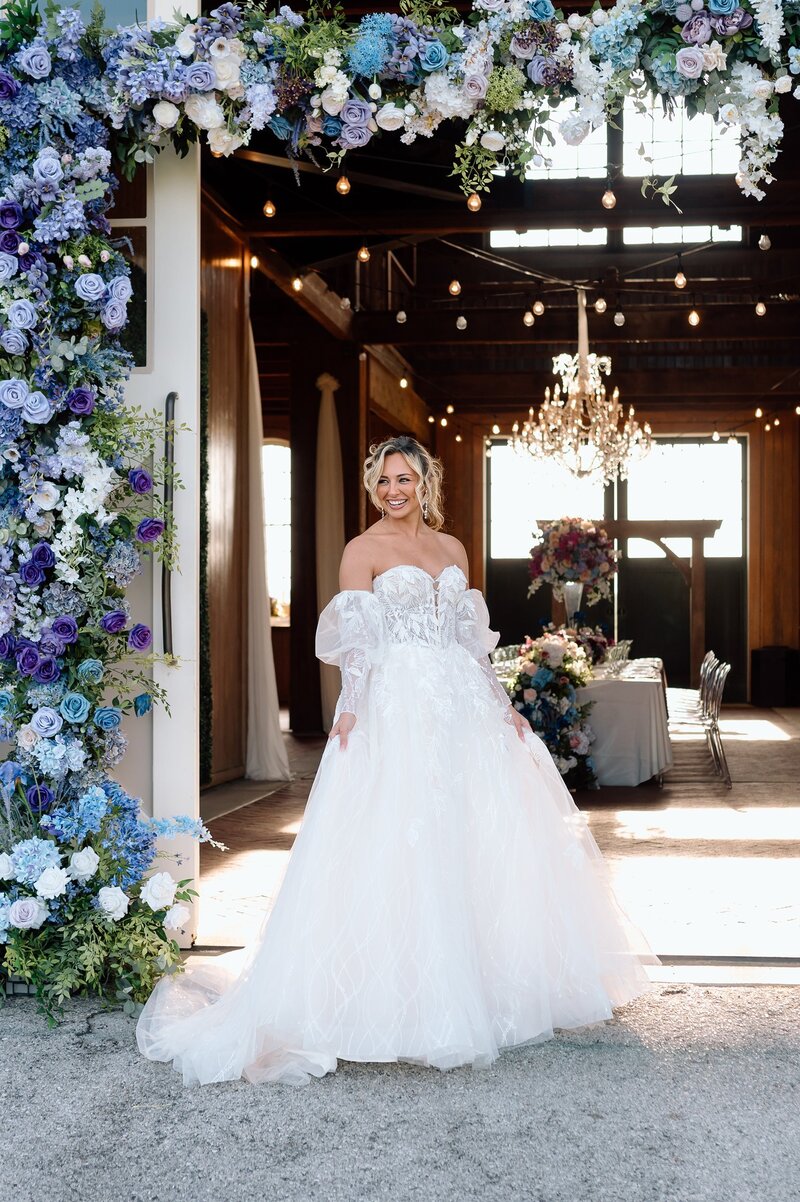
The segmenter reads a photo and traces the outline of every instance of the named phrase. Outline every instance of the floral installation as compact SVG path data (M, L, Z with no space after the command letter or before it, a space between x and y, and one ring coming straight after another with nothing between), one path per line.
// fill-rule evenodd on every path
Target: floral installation
M588 721L591 703L581 705L577 703L576 691L591 679L591 665L584 648L561 631L553 630L536 639L525 638L516 667L506 686L513 705L529 722L533 730L543 739L567 785L570 789L599 788L590 751L595 736Z
M618 554L605 531L592 521L573 517L566 517L541 526L538 542L531 548L529 566L531 581L527 596L533 595L543 583L552 585L554 598L563 599L563 585L571 582L583 584L585 590L586 605L593 605L601 599L610 596L612 580L617 571Z
M761 199L784 133L778 106L781 93L800 95L793 78L800 70L800 0L626 0L567 17L548 0L476 0L467 18L435 1L401 0L399 13L372 13L350 24L341 11L312 4L302 14L285 5L273 13L253 4L223 4L204 17L120 28L102 41L103 73L93 104L114 125L116 147L129 172L163 147L204 139L216 155L229 155L266 127L285 143L289 156L321 154L325 166L339 165L346 154L387 133L407 144L433 135L442 123L456 118L467 125L455 151L454 171L466 193L487 191L499 166L525 177L528 168L545 168L554 125L565 142L575 145L620 110L627 95L642 103L659 96L667 109L684 97L689 115L708 113L740 139L741 160L736 179L743 192ZM572 110L557 123L551 110L567 100ZM655 189L668 201L671 183Z
M543 623L543 635L554 633L558 633L575 642L583 649L592 667L604 663L609 647L614 645L600 625L594 626L584 625L573 627L557 626L553 623Z

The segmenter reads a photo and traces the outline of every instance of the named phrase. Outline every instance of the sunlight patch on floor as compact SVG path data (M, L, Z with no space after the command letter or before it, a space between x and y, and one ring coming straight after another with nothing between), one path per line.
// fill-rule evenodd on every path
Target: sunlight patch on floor
M615 811L612 816L615 824L613 838L644 841L654 839L730 841L737 840L750 842L765 841L800 841L800 808L774 807L731 809L713 808L685 808L675 807L664 811Z

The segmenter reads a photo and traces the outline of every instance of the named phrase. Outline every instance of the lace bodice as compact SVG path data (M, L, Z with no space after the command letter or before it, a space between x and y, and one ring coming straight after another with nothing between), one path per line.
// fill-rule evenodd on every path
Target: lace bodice
M441 650L459 644L480 664L497 700L507 707L508 700L491 667L486 654L496 646L499 635L489 629L489 616L483 597L478 590L467 588L467 581L460 567L454 564L446 567L435 577L416 565L396 565L374 578L372 593L362 590L344 590L334 597L320 616L316 639L316 655L325 662L339 665L342 671L342 690L336 712L356 712L359 698L363 695L370 670L382 662L387 647L399 644L414 644Z

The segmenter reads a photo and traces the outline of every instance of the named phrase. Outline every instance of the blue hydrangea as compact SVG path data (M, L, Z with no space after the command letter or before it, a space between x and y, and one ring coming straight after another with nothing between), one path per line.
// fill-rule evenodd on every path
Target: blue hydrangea
M150 868L155 857L156 849L155 844L156 836L149 823L139 818L139 801L129 795L116 782L108 781L103 784L103 791L111 805L111 812L105 826L102 847L108 851L118 865L108 882L124 889L139 882Z
M47 868L61 866L61 855L56 844L50 839L35 837L17 843L13 848L11 854L11 863L14 879L23 884L33 885Z
M40 821L41 825L63 841L75 840L82 843L89 834L96 834L100 832L103 821L107 814L109 807L107 795L101 787L92 787L74 800L60 805L54 812L42 816Z
M650 69L659 92L671 95L689 95L695 92L701 85L702 79L689 79L683 76L665 59L657 59L650 62Z
M133 543L128 540L119 540L113 543L105 562L105 574L120 587L126 587L142 569L141 558Z
M65 192L59 202L45 207L34 222L35 235L39 241L59 243L77 235L88 233L88 225L83 204L73 192Z
M0 893L0 943L6 943L9 927L9 922L8 917L12 902L12 900L8 894L4 893Z

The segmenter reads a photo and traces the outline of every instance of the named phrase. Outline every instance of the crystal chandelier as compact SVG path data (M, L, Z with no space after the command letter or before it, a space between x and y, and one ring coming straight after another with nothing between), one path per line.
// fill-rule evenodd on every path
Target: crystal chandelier
M537 414L532 406L524 423L514 422L509 445L519 452L525 451L538 458L555 459L579 478L595 476L608 483L618 477L625 479L630 461L648 454L652 443L651 430L648 422L640 427L634 416L633 405L625 412L616 386L609 397L602 379L611 371L611 357L589 353L585 289L578 289L578 353L573 356L562 354L553 358L554 374L562 379L552 390L548 386Z

